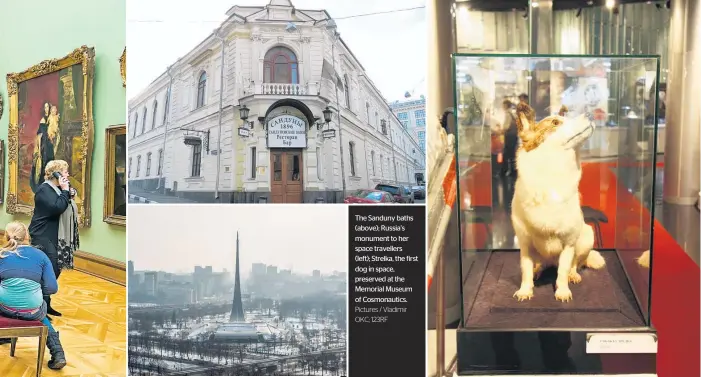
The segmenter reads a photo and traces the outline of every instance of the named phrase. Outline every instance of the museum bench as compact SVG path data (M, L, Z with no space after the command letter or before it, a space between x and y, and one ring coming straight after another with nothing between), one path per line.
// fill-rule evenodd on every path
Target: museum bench
M10 338L11 342L10 347L10 356L14 357L17 339L19 337L39 337L38 348L38 354L36 372L36 376L40 377L41 375L48 332L48 328L40 321L30 321L6 318L7 317L0 317L0 338Z

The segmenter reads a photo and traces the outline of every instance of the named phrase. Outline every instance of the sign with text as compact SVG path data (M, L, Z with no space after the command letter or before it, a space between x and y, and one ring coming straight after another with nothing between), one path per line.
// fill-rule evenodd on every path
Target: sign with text
M426 310L425 297L426 293L425 222L426 211L424 206L349 206L349 377L414 377L425 376L426 362Z
M267 122L267 143L268 148L306 148L307 144L307 124L305 120L301 118L287 114L274 117Z

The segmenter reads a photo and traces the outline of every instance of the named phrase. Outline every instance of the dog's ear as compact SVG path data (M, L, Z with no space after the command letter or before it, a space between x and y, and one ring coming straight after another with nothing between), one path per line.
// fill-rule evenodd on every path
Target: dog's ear
M517 116L516 118L518 130L520 132L526 132L530 130L535 124L535 111L528 105L523 103L519 103L516 108Z

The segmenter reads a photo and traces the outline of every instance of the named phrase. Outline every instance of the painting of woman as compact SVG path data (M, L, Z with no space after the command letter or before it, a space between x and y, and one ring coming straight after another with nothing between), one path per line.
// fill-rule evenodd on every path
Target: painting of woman
M44 171L47 163L55 158L55 149L50 137L49 136L49 118L50 120L52 106L49 102L45 102L43 106L43 113L38 127L34 145L34 149L30 179L30 186L35 193L37 187L43 183Z

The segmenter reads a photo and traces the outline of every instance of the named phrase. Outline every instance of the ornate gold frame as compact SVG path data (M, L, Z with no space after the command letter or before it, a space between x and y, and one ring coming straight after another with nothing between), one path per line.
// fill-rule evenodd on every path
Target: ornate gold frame
M103 221L110 224L117 225L126 226L126 216L113 215L115 206L113 193L115 182L114 174L116 161L115 151L116 143L116 136L121 135L126 135L126 124L107 127L105 134L105 150L106 152L104 180L105 184L103 206Z
M120 72L122 79L123 83L123 87L126 87L126 48L125 46L123 53L119 59L120 67Z
M82 168L82 183L84 190L82 203L78 204L78 226L83 227L89 227L91 223L90 208L90 179L94 129L93 114L93 96L94 64L95 50L86 46L81 46L62 58L46 60L35 65L22 72L7 74L7 82L10 114L8 130L8 154L9 184L6 203L6 213L11 214L21 214L31 216L33 212L33 206L18 203L18 188L19 168L18 164L19 152L19 128L18 89L19 83L33 79L78 64L82 64L83 90L83 114L81 136L84 141L79 156Z

